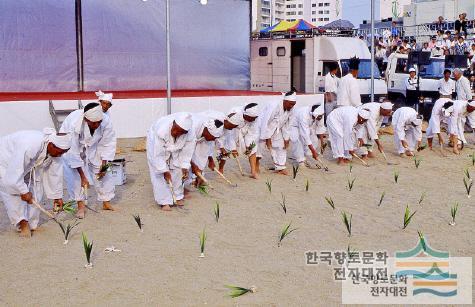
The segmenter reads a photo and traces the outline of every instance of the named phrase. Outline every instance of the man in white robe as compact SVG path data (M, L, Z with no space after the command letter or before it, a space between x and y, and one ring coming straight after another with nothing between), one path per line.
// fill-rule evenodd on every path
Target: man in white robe
M439 144L442 146L444 143L441 133L441 123L447 123L450 117L454 110L454 104L450 98L439 98L435 103L432 110L431 115L426 133L427 140L430 150L433 150L433 139L436 134L438 136Z
M318 144L317 140L320 140L320 148L322 148L325 141L325 137L326 129L324 123L324 116L325 110L324 105L315 104L315 105L308 106L297 108L293 113L290 120L290 129L291 153L290 157L300 164L306 162L306 156L312 156L316 161L318 158L318 154L317 150Z
M258 175L256 171L256 159L258 131L257 119L258 117L258 105L255 103L250 103L243 107L239 107L233 108L224 123L224 133L220 140L220 144L222 144L222 149L224 149L225 155L222 154L219 160L219 168L220 172L224 173L224 166L227 160L226 155L232 154L237 160L240 154L247 155L249 158L251 173L251 178L257 179ZM228 127L232 127L236 126L235 130Z
M96 91L95 93L98 98L98 101L100 104L103 110L103 112L109 116L110 116L109 110L112 106L113 93L103 93L100 89L97 93Z
M331 144L331 148L333 153L333 157L337 159L337 163L340 164L348 163L350 159L354 156L357 145L357 136L360 135L359 129L366 123L370 115L369 111L351 106L346 106L335 109L331 112L327 120L327 127ZM358 143L362 143L361 138Z
M33 201L42 204L44 196L54 201L54 206L63 207L63 172L60 157L71 148L71 136L67 134L57 135L54 129L48 128L43 131L20 131L0 138L0 199L5 205L11 224L15 226L22 237L31 237L31 231L37 229L40 215L39 209L32 205Z
M468 121L472 131L475 131L475 101L454 100L453 111L449 118L449 127L448 131L450 136L450 143L453 148L453 152L456 154L460 153L459 149L463 148L467 141L464 134L466 121Z
M358 153L364 158L368 157L372 158L374 157L373 148L375 142L380 152L385 152L382 144L379 140L379 129L380 129L384 119L390 116L392 113L393 104L390 102L377 103L376 101L371 103L367 103L359 107L361 109L365 109L370 112L370 116L368 120L363 127L359 130L362 134L358 137L363 140L365 146L361 146Z
M215 141L223 135L224 123L224 114L217 112L204 112L192 114L193 125L191 130L196 141L191 160L191 169L193 174L197 176L195 183L196 187L202 185L203 183L199 176L200 174L202 176L204 170L207 165L210 170L214 171L216 166L213 158L214 154Z
M420 148L422 140L422 118L416 111L416 110L410 107L401 107L394 112L392 118L392 124L394 131L394 140L397 152L402 158L405 154L408 156L414 156L414 151Z
M192 113L180 112L162 117L155 122L149 130L147 134L147 158L155 201L164 211L170 211L173 203L173 197L172 193L174 193L178 206L184 206L184 183L188 176L188 171L191 166L191 158L195 144L195 139L192 133L189 133L192 127ZM170 189L170 183L174 190Z
M346 106L352 106L357 107L362 104L361 99L361 95L357 78L358 74L360 60L355 57L350 59L349 64L349 73L343 77L339 83L337 94L337 107Z
M116 136L111 122L108 116L104 114L101 106L97 103L90 103L83 109L77 110L68 115L61 126L60 132L70 133L72 137L72 145L68 153L63 156L64 172L69 197L77 202L78 206L77 217L81 219L85 217L86 203L85 205L86 192L90 185L94 185L97 195L97 199L103 203L103 210L114 210L110 203L115 195L115 185L110 171L104 171L109 162L114 160L116 149Z
M287 175L286 167L287 153L287 149L289 145L290 134L289 130L290 128L289 123L291 112L296 104L297 98L295 91L290 91L284 95L282 102L274 101L267 104L261 110L259 117L259 134L260 132L257 154L256 172L260 173L260 162L266 147L270 152L274 165L274 169L278 174Z

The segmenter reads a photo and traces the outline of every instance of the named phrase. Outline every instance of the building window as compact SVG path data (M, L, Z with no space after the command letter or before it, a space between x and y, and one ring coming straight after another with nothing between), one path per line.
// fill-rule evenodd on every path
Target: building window
M316 13L316 11L312 11L312 14L315 15Z
M323 7L323 3L319 3L318 5L319 7Z
M312 7L316 7L317 5L318 4L314 3L313 2Z
M317 12L319 13L317 14L323 14L323 10L321 10Z
M284 56L285 56L286 52L286 51L285 47L278 47L276 51L277 56L281 57Z
M263 47L259 48L259 56L260 56L264 57L268 55L268 48L266 47Z
M296 12L294 11L289 11L291 12L287 12L286 15L296 15Z
M326 17L325 16L324 21L329 21L329 19L330 18Z
M330 14L330 11L329 10L325 10L324 13L325 14Z
M330 3L324 3L325 8L326 7L330 6Z
M312 22L316 22L318 20L316 18L312 18Z
M299 15L303 15L303 11L299 11L298 13Z
M303 4L298 4L298 8L303 8Z

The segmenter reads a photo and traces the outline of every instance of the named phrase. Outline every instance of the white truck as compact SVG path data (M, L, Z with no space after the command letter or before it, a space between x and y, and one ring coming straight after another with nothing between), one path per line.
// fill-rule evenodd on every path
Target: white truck
M406 91L405 81L409 78L409 68L415 68L419 81L420 96L423 101L423 109L424 117L428 118L434 102L439 98L439 94L438 90L439 80L443 78L443 73L446 68L452 70L456 68L466 69L466 56L464 61L462 57L461 60L454 61L453 58L449 60L445 56L435 57L426 56L426 60L420 63L415 62L408 54L402 54L394 53L388 59L388 63L385 74L388 87L388 97L399 106L405 105Z
M311 93L324 93L324 77L329 72L330 63L336 63L340 69L340 77L348 72L349 58L356 56L361 59L358 78L362 100L367 103L370 99L371 80L371 55L365 41L353 37L311 36L313 37L270 39L258 39L251 41L251 90L264 91L288 91L293 85L298 92ZM387 86L381 75L376 63L374 69L375 80L374 85L375 101L387 95Z

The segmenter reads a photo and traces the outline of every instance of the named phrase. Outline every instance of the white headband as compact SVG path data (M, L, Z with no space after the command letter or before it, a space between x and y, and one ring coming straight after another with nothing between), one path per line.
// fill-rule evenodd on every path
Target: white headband
M44 128L43 131L46 137L47 141L52 143L58 148L65 150L70 149L72 140L71 135L71 134L58 135L54 129L52 128Z
M259 111L257 103L255 106L245 109L243 113L244 115L252 117L258 117Z
M474 107L475 107L475 100L471 100L473 101L469 101L468 104L469 106Z
M204 127L208 129L208 132L212 135L217 138L221 137L223 133L224 123L218 129L215 124L215 119L209 119L204 123Z
M381 108L385 110L392 110L394 105L395 104L393 104L390 102L384 102L382 103L381 104Z
M449 117L454 110L454 106L453 105L451 106L450 107L445 109L443 108L442 107L442 111L445 117Z
M237 126L240 127L244 125L244 121L243 114L241 111L237 111L232 113L230 115L232 114L232 116L227 115L226 120L227 120L232 124Z
M102 120L103 118L103 111L101 105L99 105L85 112L84 113L84 117L90 121L93 122L98 122Z
M368 120L370 116L370 112L366 109L360 109L358 113L358 115L362 118L367 120L367 118Z
M297 96L295 92L290 95L284 95L283 100L285 100L295 102L297 101Z
M191 129L192 125L192 117L191 113L183 112L179 112L181 113L176 113L176 116L174 120L176 124L184 130L188 131Z
M320 104L317 108L316 107L312 113L313 116L316 117L317 117L324 114L324 107L322 103L321 106Z
M99 101L104 100L102 101L107 101L112 102L113 94L111 93L104 93L100 90L97 92L95 92L96 96L97 96Z

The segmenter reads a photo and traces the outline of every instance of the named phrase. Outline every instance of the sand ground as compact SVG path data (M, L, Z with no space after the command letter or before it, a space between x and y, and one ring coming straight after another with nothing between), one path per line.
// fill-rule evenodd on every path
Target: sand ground
M177 209L165 214L154 204L145 153L132 151L139 139L120 140L120 148L127 161L128 184L118 187L115 202L118 212L89 212L86 219L74 230L69 244L65 246L59 227L52 222L44 223L31 239L20 239L9 226L4 208L0 204L0 232L1 252L0 305L14 306L83 305L146 305L175 306L203 305L222 306L242 305L263 306L336 306L341 304L341 285L334 281L331 268L325 265L309 266L305 264L305 250L346 250L348 243L356 250L386 250L392 253L397 250L409 250L418 242L417 230L422 230L434 248L450 251L452 256L473 256L475 249L474 223L475 213L474 198L467 199L462 181L464 168L469 167L475 178L475 170L468 156L474 151L465 149L460 157L448 153L448 157L426 150L421 153L422 163L417 170L412 160L395 157L391 136L385 136L384 140L390 159L401 163L396 166L387 166L381 156L371 162L373 166L366 168L355 162L353 172L356 179L353 191L346 190L348 167L339 167L330 161L331 174L319 170L301 169L295 182L288 176L275 175L265 170L258 181L242 177L233 161L229 162L226 174L239 186L232 188L213 174L206 174L217 189L205 197L193 189L184 209ZM86 269L80 232L85 232L94 243L93 257L94 269ZM233 299L226 296L225 284L257 287L257 292ZM342 209L353 214L353 234L350 239L340 218ZM282 226L290 221L297 229L277 247L277 237ZM417 212L407 229L401 230L404 209L407 204ZM205 258L199 258L199 234L205 226L208 236ZM456 226L449 226L450 206L456 201L461 202ZM132 214L140 214L145 225L143 234L137 229ZM215 223L213 211L216 201L221 205L220 223ZM324 196L332 196L337 210L333 210L325 203ZM281 193L286 194L287 214L280 208ZM103 249L113 244L121 253L105 253ZM272 195L268 192L265 183L266 179L272 179ZM387 193L381 207L376 206L383 190ZM393 182L393 170L400 172L399 184ZM423 192L428 193L421 206L417 203ZM92 194L90 204L100 208ZM305 182L308 178L310 185L309 191L305 193ZM241 158L245 172L249 171L248 164Z

